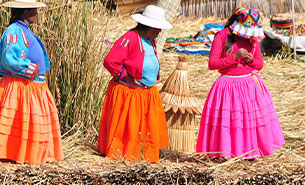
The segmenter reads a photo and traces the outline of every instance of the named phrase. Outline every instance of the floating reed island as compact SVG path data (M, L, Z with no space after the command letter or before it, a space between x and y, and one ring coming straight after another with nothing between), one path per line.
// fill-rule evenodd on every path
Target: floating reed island
M84 1L74 2L69 5L61 0L49 1L47 10L38 17L39 24L34 25L33 31L38 34L46 45L51 61L53 70L48 75L50 80L48 84L55 98L57 106L60 112L60 117L63 134L63 146L65 154L65 159L57 163L49 163L40 167L0 162L0 184L7 184L166 184L304 184L305 180L305 121L304 117L305 113L305 63L301 57L295 61L291 59L291 52L286 55L279 53L272 56L264 57L264 69L259 72L267 85L273 99L286 141L284 148L275 151L273 155L249 162L236 158L225 161L218 161L203 154L189 154L165 149L161 151L159 164L149 164L143 161L135 163L121 160L115 161L100 156L96 148L96 130L99 124L100 112L103 102L104 88L110 78L110 74L103 68L103 60L111 46L96 40L97 37L108 38L121 35L137 24L129 17L111 16L97 1L87 6ZM208 56L190 55L188 59L188 81L192 93L199 105L203 105L210 88L219 75L217 71L208 71ZM202 25L213 22L226 21L212 17L204 18L188 17L181 16L174 19L174 29L169 30L168 37L184 37L196 34ZM161 79L157 85L160 89L176 67L178 60L178 54L173 51L164 52L160 58L161 69L160 74ZM1 16L0 26L3 30L8 24L8 13L6 9L0 6ZM305 24L305 14L296 14L296 24ZM196 114L195 137L198 131L200 116ZM264 21L264 26L271 25L267 16Z

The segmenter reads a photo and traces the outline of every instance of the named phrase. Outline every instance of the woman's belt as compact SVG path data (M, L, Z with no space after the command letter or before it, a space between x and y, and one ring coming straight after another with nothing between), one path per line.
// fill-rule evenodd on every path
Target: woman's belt
M136 86L128 84L125 80L124 78L118 81L123 84L132 88L150 88L150 87L145 85L142 83L140 83L140 86Z
M221 75L221 77L234 78L242 78L250 76L252 76L252 73L248 73L250 74L240 75L233 76L229 75Z
M45 82L45 78L46 79L44 75L40 75L36 77L35 77L33 81L36 82Z

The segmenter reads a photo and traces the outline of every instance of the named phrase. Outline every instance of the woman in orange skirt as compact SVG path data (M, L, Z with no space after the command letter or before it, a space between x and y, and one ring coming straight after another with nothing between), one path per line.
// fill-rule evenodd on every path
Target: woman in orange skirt
M114 159L141 160L146 160L150 162L158 162L159 158L159 149L164 148L168 146L168 134L165 116L160 96L155 84L159 77L159 62L157 58L155 39L162 29L169 29L173 26L165 20L164 10L159 7L152 5L148 5L142 14L135 14L131 17L138 22L138 25L118 39L104 60L104 67L111 73L114 78L109 83L103 107L99 130L98 147L100 153L105 155Z
M18 163L26 163L36 165L44 164L49 161L63 160L63 152L61 142L61 137L57 110L52 96L45 81L45 73L49 70L50 66L49 60L44 47L40 39L32 33L28 26L36 20L37 14L37 8L46 6L34 0L19 0L17 1L11 1L3 4L2 6L11 7L12 16L9 25L2 35L0 42L0 75L4 75L0 82L0 159L15 161Z

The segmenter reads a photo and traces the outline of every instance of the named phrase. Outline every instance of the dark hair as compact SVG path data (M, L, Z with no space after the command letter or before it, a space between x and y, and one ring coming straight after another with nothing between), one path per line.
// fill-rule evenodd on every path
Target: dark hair
M130 30L142 31L146 31L151 27L141 24L142 23L138 23L136 27Z
M234 34L233 36L232 33L229 33L228 37L227 38L227 42L224 49L226 49L224 50L228 53L235 42ZM234 13L228 20L225 25L225 28L229 28L234 22L237 18L239 16ZM230 29L227 30L230 31Z
M13 23L17 20L20 20L21 19L23 14L25 13L23 12L27 9L23 8L12 8L11 11L11 16L10 20L9 25Z
M225 25L225 29L226 28L232 25L239 15L233 14L227 21Z

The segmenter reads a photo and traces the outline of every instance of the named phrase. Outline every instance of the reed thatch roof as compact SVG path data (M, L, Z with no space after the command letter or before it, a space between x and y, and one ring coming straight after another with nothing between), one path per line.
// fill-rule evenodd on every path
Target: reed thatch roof
M261 10L265 15L269 17L271 15L290 12L291 10L291 0L230 0L181 0L179 11L185 16L206 17L214 16L220 18L227 18L239 7L257 8ZM123 15L127 15L131 14L135 12L142 11L144 7L150 4L157 4L159 0L106 0L107 2L111 2L115 4L116 10L119 14ZM305 8L305 0L295 0L295 12L304 12Z
M181 12L186 16L206 17L213 16L221 18L226 18L230 16L238 7L257 8L261 10L267 16L275 14L284 13L290 12L291 8L291 0L269 0L271 1L263 0L181 0ZM295 12L304 12L305 8L304 0L295 0Z
M132 14L131 13L143 10L146 6L152 4L156 4L157 2L157 0L115 0L114 2L116 3L118 12L122 15L128 14Z

